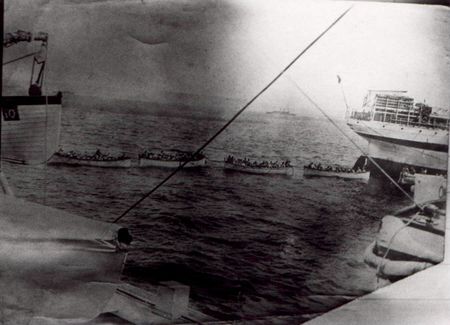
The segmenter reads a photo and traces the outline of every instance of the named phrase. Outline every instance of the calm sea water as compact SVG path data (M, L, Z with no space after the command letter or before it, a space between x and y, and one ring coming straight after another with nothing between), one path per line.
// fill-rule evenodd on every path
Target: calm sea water
M364 183L335 179L303 178L301 167L313 160L351 166L360 154L327 120L309 118L283 119L260 113L248 112L231 125L205 152L211 160L211 167L198 171L183 171L122 220L121 224L130 228L138 249L130 254L124 273L124 280L146 287L165 280L174 280L191 286L192 303L200 310L222 319L263 319L268 316L283 316L286 323L303 321L312 315L326 311L375 288L375 273L362 262L364 250L373 239L383 215L407 204L404 199L370 193ZM95 219L111 221L171 172L163 169L112 169L55 166L37 167L5 164L4 168L18 196ZM112 153L126 152L135 156L144 149L195 149L224 124L231 110L213 118L178 110L176 114L155 110L145 114L119 114L97 109L72 108L64 108L62 123L62 149L80 151L100 149ZM253 175L225 172L220 163L227 154L254 159L290 159L297 167L293 176ZM364 140L352 135L364 147ZM341 126L351 134L342 121Z

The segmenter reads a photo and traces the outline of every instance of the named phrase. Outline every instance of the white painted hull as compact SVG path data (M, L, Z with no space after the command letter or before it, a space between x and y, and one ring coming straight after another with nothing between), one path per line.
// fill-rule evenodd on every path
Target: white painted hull
M240 172L252 174L273 174L286 175L290 175L294 174L293 167L275 168L262 168L252 167L238 166L234 164L226 163L224 165L224 169L227 170Z
M409 276L415 273L423 270L435 264L427 262L411 261L400 261L384 259L376 254L374 252L376 246L376 242L372 242L365 251L364 255L364 259L365 263L372 267L376 269L380 266L380 272L382 272L378 275L387 278L401 278Z
M94 160L78 159L66 157L56 154L55 154L48 163L53 164L80 166L89 166L93 167L112 168L129 168L132 164L131 159L111 160Z
M377 269L381 276L389 279L408 276L416 272L425 268L441 262L444 256L444 238L445 218L442 214L439 218L434 218L432 223L427 222L425 217L412 213L407 212L394 215L388 215L383 218L379 232L374 243L369 246L365 254L365 262L370 266ZM406 226L406 221L414 215L414 220ZM399 216L403 214L403 218Z
M447 153L423 149L419 149L397 144L388 143L383 141L370 139L369 142L369 155L374 158L394 162L403 166L408 165L418 166L423 168L440 170L444 172L447 170Z
M365 172L354 173L342 172L336 172L332 171L320 170L308 168L304 168L304 176L325 177L330 177L347 179L351 180L352 179L359 180L368 181L370 176L370 172L369 171Z
M389 243L392 250L413 256L430 262L437 263L442 262L444 251L444 236L433 233L425 230L412 227L407 227L397 233L391 243L391 239L398 230L404 227L404 223L400 218L393 216L387 216L383 218L381 228L379 233L377 236L377 245L384 247L388 247Z
M442 145L448 146L448 131L442 129L434 128L416 127L398 124L373 121L366 121L349 119L348 124L354 131L362 136L381 136L387 138L408 141L413 141L419 143Z
M1 148L2 160L18 163L29 164L38 164L45 163L57 150L59 146L61 117L61 104L44 105L19 105L17 108L20 116L20 120L5 121L2 115Z
M161 160L153 159L139 158L138 166L141 167L148 167L171 168L178 168L182 163L183 165L183 161L175 160ZM206 157L202 159L188 162L183 168L198 168L207 166L207 162Z
M367 140L369 144L368 149L368 154L378 162L383 168L385 167L391 175L398 177L399 170L404 166L414 166L417 168L445 172L447 168L448 142L448 131L434 128L415 127L390 123L386 123L371 121L362 121L350 119L348 123L352 130Z

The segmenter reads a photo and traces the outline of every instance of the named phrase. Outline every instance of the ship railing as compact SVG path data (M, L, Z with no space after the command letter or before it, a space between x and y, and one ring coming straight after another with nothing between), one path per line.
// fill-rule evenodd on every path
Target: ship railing
M407 126L422 128L431 129L435 129L448 130L449 128L448 124L437 124L422 122L417 122L395 121L386 122L386 123L390 123L399 124Z
M353 111L350 116L350 119L361 121L375 121L385 123L402 125L403 126L407 126L421 128L431 129L448 130L449 126L450 120L446 123L441 123L443 122L438 123L429 121L430 122L420 122L416 120L408 119L394 119L396 118L383 119L382 115L380 120L376 119L373 119L373 115L369 112L363 112Z
M372 119L371 114L370 112L364 112L352 111L350 117L352 119L360 120L369 121Z

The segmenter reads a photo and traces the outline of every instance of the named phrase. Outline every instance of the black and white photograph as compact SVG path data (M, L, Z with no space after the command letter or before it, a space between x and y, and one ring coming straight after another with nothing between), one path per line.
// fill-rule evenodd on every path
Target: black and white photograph
M450 101L450 4L447 0L413 1L213 0L0 0L1 32L3 39L0 97L0 323L13 325L150 324L423 324L442 325L450 323L450 241L446 236L446 215Z

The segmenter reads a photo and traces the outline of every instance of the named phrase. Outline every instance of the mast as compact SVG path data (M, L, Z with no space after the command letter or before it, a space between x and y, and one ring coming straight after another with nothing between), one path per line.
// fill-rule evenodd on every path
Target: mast
M340 86L344 101L346 107L344 119L347 120L349 119L347 118L351 117L351 111L350 111L346 96L344 91L342 78L338 75L337 74L338 83ZM350 116L349 115L350 113Z

